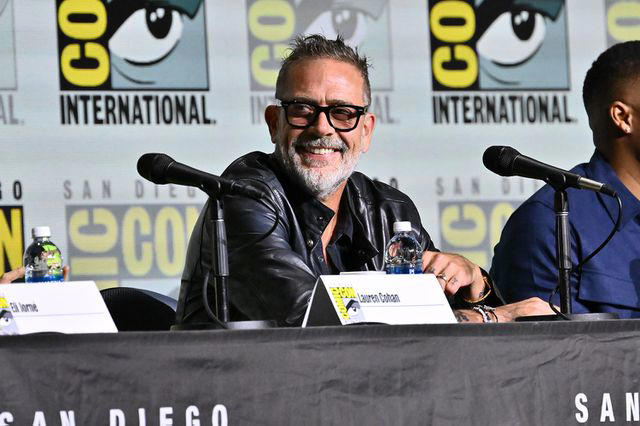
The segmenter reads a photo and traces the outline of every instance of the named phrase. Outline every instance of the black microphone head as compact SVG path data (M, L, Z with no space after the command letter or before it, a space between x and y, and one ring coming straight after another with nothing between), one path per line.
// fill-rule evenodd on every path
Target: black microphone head
M140 157L137 163L137 169L139 174L146 179L157 184L166 184L167 182L165 175L169 165L175 162L172 158L165 154L159 153L147 153Z
M513 163L517 156L521 155L518 151L511 147L505 146L491 146L484 151L483 158L483 163L487 169L501 176L514 176L513 167Z

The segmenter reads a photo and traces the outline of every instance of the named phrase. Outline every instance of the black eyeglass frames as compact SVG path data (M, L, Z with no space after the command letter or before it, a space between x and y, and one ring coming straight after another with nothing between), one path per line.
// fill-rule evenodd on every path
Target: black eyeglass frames
M292 127L300 129L308 128L315 123L320 113L325 113L329 124L337 131L345 132L350 131L356 128L359 122L360 117L367 112L368 106L344 105L332 105L323 107L316 105L303 102L293 101L281 101L281 106L284 110L288 124Z

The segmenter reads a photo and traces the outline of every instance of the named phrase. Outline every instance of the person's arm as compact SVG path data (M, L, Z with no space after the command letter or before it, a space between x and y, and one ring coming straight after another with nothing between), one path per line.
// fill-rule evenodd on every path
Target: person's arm
M447 253L431 251L425 251L423 254L423 271L426 273L434 273L447 296L452 296L460 291L464 299L471 301L481 300L489 290L488 289L489 284L485 279L479 266L462 256L454 253Z
M530 201L519 207L511 216L503 229L500 242L496 245L490 273L496 285L507 302L514 302L534 297L539 297L546 301L557 284L557 277L555 237L555 215L552 208L537 201ZM571 229L571 250L572 262L576 263L576 241L573 228ZM570 283L572 288L576 287L578 274L572 274ZM557 295L553 303L559 303Z
M437 277L443 289L448 296L458 295L470 306L477 302L484 303L489 292L495 292L490 283L490 278L483 274L481 268L459 254L425 251L423 257L423 268L425 272L434 273ZM533 297L514 303L495 307L484 313L491 322L510 322L521 316L554 314L547 302L537 297ZM478 311L471 308L453 310L458 322L473 322L480 323L485 321L482 314ZM501 301L499 297L493 300Z
M494 308L486 312L490 321L500 323L513 321L518 317L536 315L550 315L554 314L547 302L537 297L533 297L528 299ZM481 313L472 309L462 309L453 311L459 323L470 322L480 323L484 322L483 317Z
M23 278L25 274L25 268L21 266L21 267L18 268L14 270L9 271L0 276L0 284L3 284L10 283L16 280Z
M491 288L490 279L487 273L483 271L480 267L462 256L454 253L447 253L439 251L434 244L426 230L421 225L420 229L419 238L423 249L422 262L422 269L424 273L432 273L437 276L438 281L448 297L460 292L462 298L468 300L484 300L485 293L489 293ZM418 223L420 221L418 212L415 209L414 214ZM489 278L488 282L483 277ZM501 302L500 297L497 301ZM469 305L466 302L464 306Z
M5 284L13 282L19 279L24 278L25 274L25 270L24 265L14 270L9 271L0 276L0 284ZM70 270L69 266L63 266L63 276L64 281L68 281L69 277Z
M298 325L301 321L317 278L299 254L291 247L289 226L294 226L295 218L282 216L277 227L271 235L256 244L251 242L270 231L276 216L271 206L266 202L238 196L224 198L224 214L228 240L230 276L229 281L229 295L232 305L241 312L242 316L251 319L275 319L279 325ZM178 313L178 322L208 321L202 299L202 285L205 274L211 264L211 225L207 202L191 236L181 291ZM278 205L279 214L286 215L285 210ZM208 290L213 294L212 280ZM245 243L251 243L243 248Z

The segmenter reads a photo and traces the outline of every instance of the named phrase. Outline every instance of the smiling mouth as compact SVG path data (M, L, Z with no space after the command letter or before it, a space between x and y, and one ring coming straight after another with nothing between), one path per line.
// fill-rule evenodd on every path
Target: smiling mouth
M330 154L336 152L341 152L341 150L332 148L327 148L305 147L301 147L301 151L308 153L319 155L323 155Z
M331 143L318 141L314 141L310 142L294 143L294 147L297 152L303 154L326 155L336 153L343 154L346 150L346 146L343 145L335 141Z
M317 168L322 168L337 164L343 161L342 156L343 151L339 148L318 147L301 145L296 147L296 152L302 162L306 167Z

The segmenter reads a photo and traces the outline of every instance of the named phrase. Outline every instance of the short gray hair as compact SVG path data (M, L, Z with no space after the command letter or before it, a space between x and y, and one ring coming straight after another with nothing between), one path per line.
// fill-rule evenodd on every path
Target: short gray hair
M312 35L299 35L291 42L291 53L283 60L282 65L277 78L276 87L276 98L281 99L280 97L285 89L286 81L288 72L292 65L302 60L327 58L351 64L359 70L364 82L364 102L368 105L371 99L371 91L368 73L370 62L366 56L359 53L357 48L353 48L347 45L341 35L337 36L336 40L330 40L319 34Z

